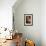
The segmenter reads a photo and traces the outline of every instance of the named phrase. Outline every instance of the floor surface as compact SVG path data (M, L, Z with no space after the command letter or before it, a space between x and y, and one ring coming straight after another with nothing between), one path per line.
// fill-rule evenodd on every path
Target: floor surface
M0 46L16 46L15 41L15 39L11 40L6 40L6 42L2 43Z

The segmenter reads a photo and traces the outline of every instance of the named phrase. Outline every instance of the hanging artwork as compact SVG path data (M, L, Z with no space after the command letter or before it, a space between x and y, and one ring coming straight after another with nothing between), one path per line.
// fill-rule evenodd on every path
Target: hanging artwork
M24 26L32 26L33 24L33 14L24 14Z

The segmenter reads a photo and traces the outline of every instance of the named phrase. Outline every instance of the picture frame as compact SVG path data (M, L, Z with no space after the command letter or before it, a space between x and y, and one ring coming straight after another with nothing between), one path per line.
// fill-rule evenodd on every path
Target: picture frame
M32 26L33 24L33 14L24 14L24 26Z

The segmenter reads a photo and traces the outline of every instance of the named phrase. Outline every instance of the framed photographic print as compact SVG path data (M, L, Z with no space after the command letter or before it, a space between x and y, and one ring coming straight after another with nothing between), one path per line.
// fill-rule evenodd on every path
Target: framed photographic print
M33 24L33 14L24 14L24 26L32 26Z

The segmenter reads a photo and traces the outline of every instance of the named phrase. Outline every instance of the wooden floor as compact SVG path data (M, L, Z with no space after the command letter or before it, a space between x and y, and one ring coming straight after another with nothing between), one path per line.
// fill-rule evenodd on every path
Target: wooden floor
M6 42L2 43L0 46L16 46L15 43L15 39L11 40L6 40Z

